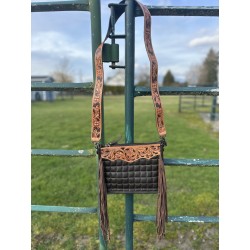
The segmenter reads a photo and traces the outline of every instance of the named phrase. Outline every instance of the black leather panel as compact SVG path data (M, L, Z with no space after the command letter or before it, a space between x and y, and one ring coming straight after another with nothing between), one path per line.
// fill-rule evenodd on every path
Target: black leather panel
M130 163L120 160L115 161L111 161L103 159L104 172L107 189L107 193L157 193L158 187L158 163L159 155L150 159L140 159L132 163Z

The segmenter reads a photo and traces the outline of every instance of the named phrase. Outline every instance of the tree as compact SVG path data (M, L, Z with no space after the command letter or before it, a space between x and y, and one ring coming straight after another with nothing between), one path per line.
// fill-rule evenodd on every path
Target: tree
M188 85L199 86L209 85L213 85L218 82L218 71L219 59L218 52L216 52L212 49L210 49L207 54L207 55L202 64L200 64L192 65L186 74L186 79L188 83Z
M175 85L175 79L171 71L169 69L163 79L163 86L171 86Z
M72 71L69 59L67 58L63 58L58 64L55 71L52 74L52 75L55 80L55 82L66 83L70 83L74 82L74 78L72 75ZM61 98L64 99L64 92L62 91L60 91ZM71 98L73 98L73 93L71 90L70 95L71 93Z
M208 53L201 67L201 69L199 77L199 85L213 85L218 82L218 70L219 60L218 51L217 53L211 48Z

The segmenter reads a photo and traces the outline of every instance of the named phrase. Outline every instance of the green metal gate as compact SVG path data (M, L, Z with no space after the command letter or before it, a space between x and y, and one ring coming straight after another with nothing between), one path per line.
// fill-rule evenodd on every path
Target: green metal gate
M136 97L152 95L149 87L134 87L134 69L135 47L135 18L142 15L141 10L136 8L134 0L127 0L122 4L110 4L111 10L111 14L121 10L125 12L125 35L119 35L112 34L113 43L116 39L125 38L125 65L121 67L125 69L125 143L133 143L134 139L134 98ZM89 11L91 22L92 48L93 74L93 79L95 79L94 57L95 50L101 42L101 27L100 0L80 0L76 1L48 2L31 3L31 12L37 12L60 11ZM147 6L152 16L219 16L219 11L218 7L183 7ZM133 249L133 223L143 221L155 221L155 216L144 215L140 214L134 214L134 198L133 194L125 194L125 214L126 226L125 230L126 242L125 242L127 250ZM219 90L215 87L160 87L160 95L198 95L219 96ZM48 84L40 83L32 83L31 90L36 90L85 91L93 90L93 83L89 82L85 83L52 83ZM38 149L32 149L32 156L63 156L78 157L95 156L94 150L60 150ZM220 161L205 159L171 159L165 158L164 161L165 166L218 167ZM51 206L31 205L32 211L55 212L82 213L98 213L98 209L90 207L75 207ZM192 216L169 216L169 222L186 222L219 223L218 217ZM106 245L99 230L100 249L107 249ZM117 67L113 63L112 68Z

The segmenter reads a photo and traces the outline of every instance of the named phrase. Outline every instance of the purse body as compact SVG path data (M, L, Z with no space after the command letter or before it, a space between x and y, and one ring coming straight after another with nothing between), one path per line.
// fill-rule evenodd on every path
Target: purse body
M102 159L104 171L104 176L107 189L107 193L112 194L120 194L139 193L137 194L146 193L158 193L158 171L159 161L162 156L163 147L161 143L156 143L130 144L118 144L109 146L101 147L100 152L100 156Z

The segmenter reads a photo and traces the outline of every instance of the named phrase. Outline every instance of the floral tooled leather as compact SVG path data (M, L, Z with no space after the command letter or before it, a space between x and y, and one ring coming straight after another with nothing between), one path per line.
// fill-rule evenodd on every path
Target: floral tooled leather
M141 145L123 146L119 146L105 147L101 148L101 158L106 159L111 161L122 160L128 162L133 162L141 158L150 159L153 157L158 156L161 154L160 144L151 144L147 145Z
M142 10L145 17L144 28L144 37L145 45L149 60L150 60L150 77L151 93L155 109L156 121L156 125L160 136L163 137L166 135L166 131L164 123L164 116L159 93L158 82L158 64L153 48L151 38L151 16L149 10L144 6L138 2L138 3L141 7Z
M92 142L99 142L101 137L102 123L102 111L101 113L102 107L101 108L102 101L103 81L104 77L103 66L102 58L102 54L103 42L97 49L95 55L95 56L96 78L94 91L92 101L92 133L91 131Z

